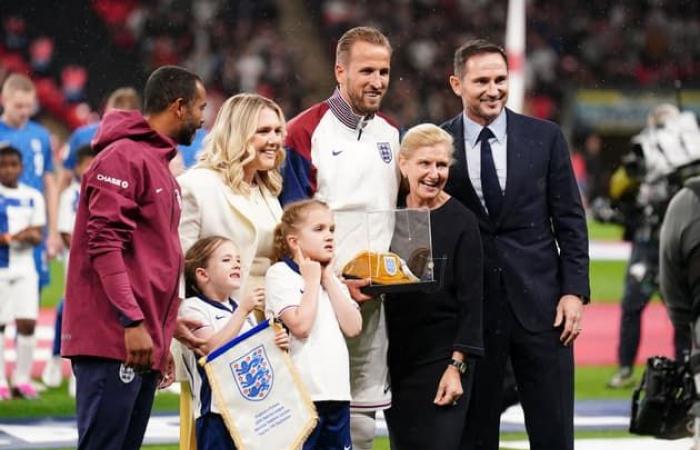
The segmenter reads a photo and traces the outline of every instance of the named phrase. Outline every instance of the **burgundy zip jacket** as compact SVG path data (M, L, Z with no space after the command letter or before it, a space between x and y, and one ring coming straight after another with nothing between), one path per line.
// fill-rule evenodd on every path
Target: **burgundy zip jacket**
M84 174L70 253L62 334L62 357L86 356L107 358L125 361L124 327L142 320L154 343L153 369L162 371L173 335L178 307L178 287L183 258L178 233L181 206L179 186L169 171L168 162L177 152L173 141L153 130L139 112L116 111L106 114L92 143L97 155L90 169Z

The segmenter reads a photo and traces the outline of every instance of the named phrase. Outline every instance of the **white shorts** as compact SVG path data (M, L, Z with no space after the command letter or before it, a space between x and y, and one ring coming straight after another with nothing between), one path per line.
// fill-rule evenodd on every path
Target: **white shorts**
M391 395L387 360L388 342L383 302L378 298L362 303L361 309L363 324L362 331L359 336L347 340L350 359L350 376L352 400L350 408L354 411L373 411L386 409L391 406Z
M8 324L17 319L24 319L37 320L39 312L39 298L38 275L34 272L14 275L2 274L0 277L0 324Z

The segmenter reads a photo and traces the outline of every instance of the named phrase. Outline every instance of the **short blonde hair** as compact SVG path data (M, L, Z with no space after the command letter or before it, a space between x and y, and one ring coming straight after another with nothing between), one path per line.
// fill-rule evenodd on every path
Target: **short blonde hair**
M106 103L105 110L117 109L132 110L138 110L141 106L141 97L135 89L131 87L121 87L112 92L108 98Z
M454 150L454 140L451 135L441 128L433 124L427 123L423 123L410 128L405 134L401 143L399 154L400 158L408 159L412 157L416 149L427 146L431 146L441 144L445 144L448 150L448 156L452 163Z
M241 194L248 194L250 187L244 181L244 167L254 161L256 157L256 152L252 145L252 140L256 132L260 113L263 109L268 108L276 112L281 122L283 130L283 140L286 133L286 124L283 112L276 102L257 94L238 94L228 99L219 110L214 125L205 139L202 153L199 159L198 167L203 167L217 172L223 176L225 184L229 186L234 192ZM286 153L282 145L277 154L274 168L268 171L256 173L256 180L259 185L263 186L272 194L276 196L282 191L282 179L280 168L285 158Z
M376 28L364 26L360 26L351 29L345 32L338 41L336 48L336 64L347 64L347 57L355 43L361 41L376 45L382 46L388 49L390 54L391 54L393 50L387 37Z
M2 86L2 96L4 97L8 95L13 92L19 91L30 92L35 92L35 87L33 83L29 77L25 75L17 73L11 73L5 80Z

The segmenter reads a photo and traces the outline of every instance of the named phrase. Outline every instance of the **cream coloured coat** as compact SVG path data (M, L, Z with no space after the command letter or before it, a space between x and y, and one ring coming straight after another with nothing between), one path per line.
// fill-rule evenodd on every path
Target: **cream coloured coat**
M250 200L246 196L233 192L223 181L222 177L216 172L209 169L196 167L189 170L178 178L182 193L182 210L179 230L182 249L184 253L200 238L214 235L218 235L231 239L237 247L241 257L241 287L238 292L234 292L234 297L240 298L240 293L246 292L246 283L250 274L258 244L258 234L251 210ZM278 221L282 215L282 209L277 198L263 188L265 200Z

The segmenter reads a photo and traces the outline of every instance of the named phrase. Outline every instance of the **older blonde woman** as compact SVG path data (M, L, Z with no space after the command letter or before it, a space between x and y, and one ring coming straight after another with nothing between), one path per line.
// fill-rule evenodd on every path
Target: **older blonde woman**
M240 94L230 98L223 104L205 141L198 163L191 169L178 178L182 192L182 211L179 232L184 253L199 239L214 235L220 235L232 240L238 249L241 260L241 288L233 293L233 297L252 296L264 298L264 274L269 266L273 248L273 232L283 212L277 198L283 182L279 169L286 155L282 145L287 129L282 109L273 101L257 94ZM194 433L188 383L184 381L181 399L181 449L194 449ZM186 374L178 373L179 380L187 380Z
M433 124L421 124L410 129L403 138L399 155L399 166L409 191L398 200L403 207L429 209L433 258L441 263L436 273L438 287L431 291L387 295L386 313L389 342L389 366L392 385L392 407L385 412L393 450L425 449L458 450L463 433L471 388L470 360L483 355L482 322L482 249L477 219L467 208L444 191L453 154L453 139L448 133ZM396 233L391 245L394 250L405 245L402 233Z

